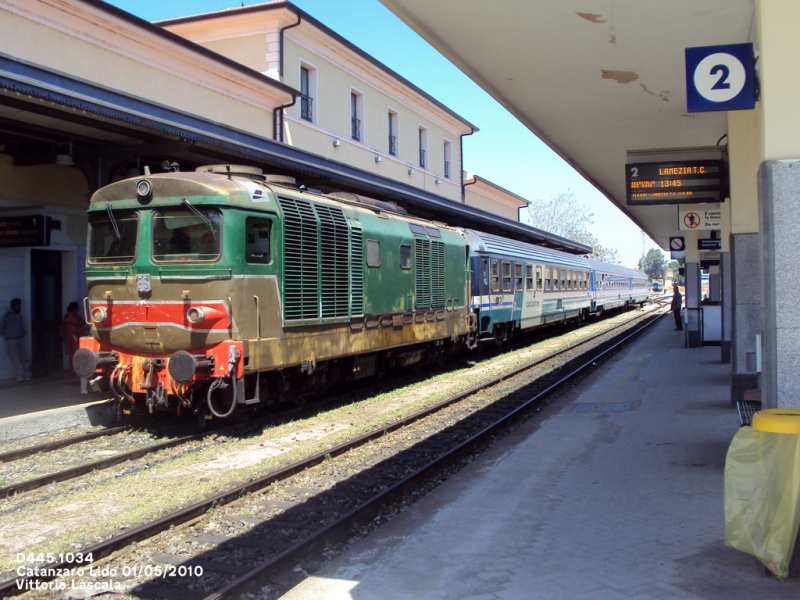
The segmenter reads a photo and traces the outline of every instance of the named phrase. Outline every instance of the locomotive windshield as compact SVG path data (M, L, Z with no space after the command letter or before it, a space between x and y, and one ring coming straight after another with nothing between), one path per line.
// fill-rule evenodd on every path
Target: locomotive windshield
M214 261L220 258L220 229L221 215L219 211L214 209L199 209L189 205L178 208L164 209L152 212L152 237L153 259L158 262L193 261Z
M90 263L98 264L123 263L132 263L135 258L136 243L138 228L138 219L136 211L113 211L109 208L103 212L94 212L89 214L89 233L87 247L88 259Z

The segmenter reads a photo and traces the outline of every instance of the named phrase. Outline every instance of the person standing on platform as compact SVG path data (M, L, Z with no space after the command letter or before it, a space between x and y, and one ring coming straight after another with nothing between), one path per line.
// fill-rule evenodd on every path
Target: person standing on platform
M79 338L83 335L85 330L84 323L78 312L79 306L77 302L72 302L68 305L67 312L63 319L59 332L64 344L64 352L69 358L69 373L74 375L75 373L72 362L72 358L79 347Z
M671 304L671 309L673 313L675 321L675 330L683 330L683 325L681 317L681 311L683 300L682 296L677 285L673 285L673 296Z
M10 310L6 312L0 324L2 331L0 331L5 338L5 345L14 370L17 381L20 382L31 378L25 374L26 352L24 339L26 334L24 322L20 314L21 310L21 301L18 297L10 301Z

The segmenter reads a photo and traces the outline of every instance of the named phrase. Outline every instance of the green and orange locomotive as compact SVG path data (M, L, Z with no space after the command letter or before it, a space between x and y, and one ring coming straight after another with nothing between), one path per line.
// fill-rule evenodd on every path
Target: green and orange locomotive
M92 329L73 358L75 369L88 386L107 386L120 401L120 410L192 412L201 418L228 417L237 411L289 399L299 400L335 382L359 379L393 368L439 360L452 351L474 344L475 318L469 307L469 287L464 238L455 228L408 216L392 205L350 194L324 195L298 187L290 177L262 175L260 169L224 165L199 168L196 172L175 172L131 178L106 186L94 195L90 205L86 271L88 290L85 309Z

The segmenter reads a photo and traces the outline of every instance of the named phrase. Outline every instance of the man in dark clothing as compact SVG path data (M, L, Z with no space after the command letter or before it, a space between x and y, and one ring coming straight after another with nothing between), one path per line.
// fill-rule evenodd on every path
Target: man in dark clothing
M6 312L0 324L2 331L0 331L5 338L5 345L14 370L17 381L23 381L27 379L24 367L26 360L26 354L24 338L26 334L23 320L20 314L21 308L21 299L15 298L10 303L10 310Z
M676 325L675 330L683 330L683 326L681 316L681 311L683 300L682 296L677 285L673 285L673 296L671 304L671 309L673 313Z

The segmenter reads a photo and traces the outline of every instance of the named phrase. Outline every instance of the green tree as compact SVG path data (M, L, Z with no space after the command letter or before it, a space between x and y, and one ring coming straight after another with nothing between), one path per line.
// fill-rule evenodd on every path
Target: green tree
M646 255L639 259L639 268L647 274L652 279L663 279L667 265L667 261L662 251L655 248L651 248Z
M539 199L531 202L526 208L523 215L523 220L532 226L548 232L592 247L592 258L606 262L615 263L619 262L617 250L601 246L596 238L588 229L593 223L593 214L580 202L572 191L568 190L546 200Z

